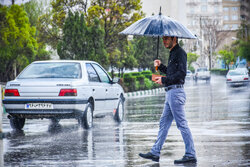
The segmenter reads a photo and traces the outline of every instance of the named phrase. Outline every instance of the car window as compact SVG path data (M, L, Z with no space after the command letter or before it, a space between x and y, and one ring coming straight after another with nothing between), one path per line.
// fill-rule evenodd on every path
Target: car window
M101 82L111 83L110 82L110 80L108 76L104 70L98 65L96 64L92 64L97 72L98 76L99 75Z
M244 72L236 70L232 71L229 71L229 75L234 76L240 75L244 75Z
M18 77L20 79L47 78L81 78L82 76L80 63L62 62L48 62L44 63L34 63L28 66Z
M208 68L201 68L197 69L197 72L209 71L206 69Z
M86 64L86 70L87 68L88 77L89 81L94 82L100 82L100 80L95 70L91 64L87 63Z

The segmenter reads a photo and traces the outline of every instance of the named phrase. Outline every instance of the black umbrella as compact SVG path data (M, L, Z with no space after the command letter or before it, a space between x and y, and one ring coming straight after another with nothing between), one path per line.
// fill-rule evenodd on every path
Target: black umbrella
M189 39L196 39L196 37L183 25L177 21L169 17L165 16L161 14L161 7L160 9L160 13L157 15L144 18L134 23L118 34L129 35L149 36L150 36L158 38L157 43L157 57L156 57L158 60L159 44L159 38L163 36L175 37Z

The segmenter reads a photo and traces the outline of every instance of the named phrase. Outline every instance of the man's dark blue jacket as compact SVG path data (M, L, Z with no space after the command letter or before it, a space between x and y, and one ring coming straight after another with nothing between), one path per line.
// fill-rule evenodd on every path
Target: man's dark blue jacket
M170 54L168 62L168 66L166 66L162 64L159 66L159 70L167 75L165 76L167 77L162 77L162 82L165 86L166 87L172 85L181 85L185 83L186 70L187 66L187 55L185 51L178 45L180 44L176 44L172 49L170 52Z

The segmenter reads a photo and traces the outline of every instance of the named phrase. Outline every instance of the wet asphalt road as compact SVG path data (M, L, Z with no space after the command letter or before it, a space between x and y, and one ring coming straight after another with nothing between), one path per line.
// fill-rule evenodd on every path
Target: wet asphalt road
M126 104L126 116L125 120L122 124L118 124L113 120L112 115L108 115L104 118L98 118L94 119L94 127L90 130L84 130L79 127L77 120L61 120L58 126L50 125L50 120L27 120L23 132L17 132L12 131L5 113L3 123L3 130L6 137L0 141L0 166L22 166L37 167L41 166L52 167L91 167L95 166L102 167L129 167L140 166L155 167L159 166L164 167L175 166L173 162L174 160L182 157L184 153L184 146L181 135L176 126L174 121L170 129L169 134L161 153L160 163L155 163L149 160L142 159L137 154L141 152L148 152L153 144L156 138L158 130L158 122L163 108L164 100L164 93L153 96L147 96L127 99ZM214 167L212 166L221 167L250 166L250 87L242 87L230 88L226 86L224 77L213 76L209 85L204 81L199 81L197 85L190 81L185 83L185 88L187 97L186 108L186 116L194 138L198 161L197 165L188 164L184 166Z

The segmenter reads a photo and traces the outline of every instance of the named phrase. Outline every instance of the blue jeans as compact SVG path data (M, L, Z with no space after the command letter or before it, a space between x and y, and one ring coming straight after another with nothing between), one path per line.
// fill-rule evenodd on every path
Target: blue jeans
M168 131L172 123L173 119L175 119L177 127L180 131L185 144L185 156L193 157L197 157L196 156L193 139L192 136L190 129L189 129L187 121L185 117L184 107L186 99L186 96L183 88L175 88L177 89L172 89L166 92L165 106L164 107L160 120L159 130L157 139L151 150L151 153L155 155L160 156L160 152L165 141L168 133Z

